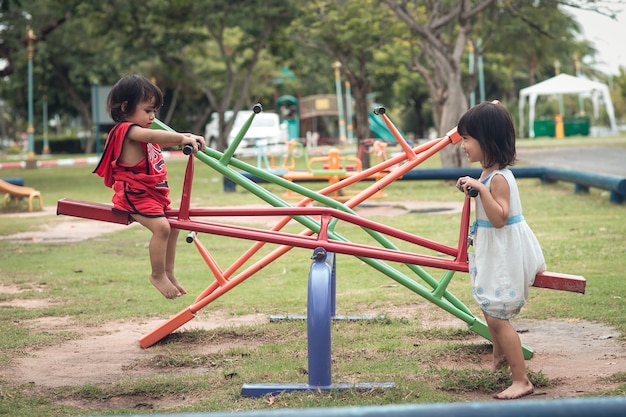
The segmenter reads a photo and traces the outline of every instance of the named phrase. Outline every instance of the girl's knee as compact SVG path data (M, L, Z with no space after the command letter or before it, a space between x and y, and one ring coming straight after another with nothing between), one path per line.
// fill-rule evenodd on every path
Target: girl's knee
M168 239L170 234L171 228L169 222L164 218L152 218L146 219L140 223L152 232L153 236L164 240Z
M161 222L155 226L152 230L152 231L155 236L159 235L158 236L163 239L168 239L170 235L171 231L171 228L169 222L165 221L166 222Z

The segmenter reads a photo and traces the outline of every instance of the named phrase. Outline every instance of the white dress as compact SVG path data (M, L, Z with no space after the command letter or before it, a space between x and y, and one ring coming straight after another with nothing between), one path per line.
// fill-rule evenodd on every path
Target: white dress
M527 299L529 286L533 283L537 273L545 271L545 261L538 241L522 215L522 208L517 185L512 172L508 169L493 171L483 182L489 190L494 175L502 175L510 186L510 198L509 217L505 226L497 229L489 222L479 195L476 199L476 220L472 228L473 252L468 253L470 273L473 297L485 313L499 319L509 319L517 315Z

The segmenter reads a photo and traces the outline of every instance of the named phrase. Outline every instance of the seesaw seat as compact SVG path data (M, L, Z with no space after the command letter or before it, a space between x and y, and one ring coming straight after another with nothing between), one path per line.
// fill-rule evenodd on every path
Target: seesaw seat
M82 201L65 198L57 201L57 215L66 215L93 220L98 220L113 223L128 225L134 221L130 215L112 210L112 204L106 204Z

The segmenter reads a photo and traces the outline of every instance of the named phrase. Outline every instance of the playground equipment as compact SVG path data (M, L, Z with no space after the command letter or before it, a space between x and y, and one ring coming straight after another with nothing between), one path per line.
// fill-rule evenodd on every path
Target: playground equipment
M360 157L342 156L337 148L329 148L328 155L309 157L307 149L297 141L292 140L287 143L287 148L280 160L280 164L276 164L274 155L266 153L263 147L259 147L257 155L257 167L263 169L292 182L306 182L327 181L330 186L350 176L362 171L362 163ZM370 145L378 163L387 159L385 142L372 140ZM338 190L331 194L332 198L341 201L349 198L345 191ZM304 157L307 170L295 170L296 164L295 158ZM372 175L365 179L377 181L389 173L389 169ZM285 198L299 198L300 196L287 189L284 195ZM256 182L260 182L259 178L247 174L247 176ZM380 191L373 197L384 197L384 192Z
M331 148L326 156L318 156L309 158L305 148L304 154L306 161L307 171L303 171L289 170L279 176L291 182L314 181L327 181L329 187L345 179L358 174L362 172L362 164L359 158L347 156L341 156L339 150L335 148ZM334 200L343 201L350 199L350 194L344 189L338 189L329 194ZM363 178L377 181L387 175L389 171L380 171ZM298 197L292 190L288 188L285 194L285 198L291 198ZM371 197L384 197L384 193L380 191Z
M383 383L333 384L331 374L331 320L337 318L335 314L336 290L336 270L335 255L320 247L314 250L312 258L313 262L310 269L308 284L307 315L308 361L308 384L270 384L266 383L258 384L244 384L241 391L243 396L260 397L268 394L273 395L289 391L352 389L361 390L371 390L375 388L388 388L395 387L394 383Z
M444 403L401 404L381 405L302 408L292 408L278 411L274 407L262 410L236 411L236 417L283 417L287 415L296 415L300 417L451 417L483 417L506 416L547 417L563 416L572 417L587 417L595 415L605 417L623 417L626 406L626 396L611 396L566 398L552 399L534 399L530 401L484 401ZM193 417L232 417L234 413L224 412L208 412L204 413L194 413ZM154 417L172 417L172 414L150 414Z
M564 181L574 183L574 191L577 193L588 193L590 187L609 190L609 202L620 204L626 200L626 178L620 176L604 174L546 166L520 166L510 168L516 178L540 178L542 182L549 182ZM448 180L455 180L463 176L480 177L481 168L445 168L443 169L416 169L409 172L399 179L406 180L427 180L431 179Z
M215 278L192 304L140 339L140 345L147 349L194 318L197 312L241 283L295 247L355 256L365 264L382 273L435 305L462 320L476 333L491 341L486 324L475 317L471 311L446 288L456 272L468 272L467 245L470 211L470 197L465 197L461 218L458 245L453 247L401 230L366 219L351 210L449 144L457 143L462 139L455 128L442 138L411 148L384 113L384 108L378 108L376 112L394 133L404 152L368 169L355 173L316 192L272 173L245 163L233 157L236 147L256 113L262 110L258 104L242 130L223 154L210 148L195 154L196 158L272 206L264 208L190 208L190 200L195 158L190 157L186 168L180 205L178 209L167 210L166 216L172 228L189 231L187 241L194 243ZM201 233L223 236L253 241L252 246L224 270L198 238ZM132 222L131 216L113 211L109 205L63 199L58 202L57 213L67 215L124 224ZM536 276L533 286L584 293L586 281L582 276L545 272ZM197 220L209 216L283 216L270 230ZM302 195L303 199L294 205L289 204L245 176L242 171ZM386 175L342 203L328 196L348 186L385 171ZM356 226L380 245L352 243L335 230L339 221ZM433 251L441 255L424 255L411 251L401 250L390 238ZM243 268L266 243L275 244L277 248ZM304 230L297 234L280 231L292 219L304 226ZM428 267L444 271L440 279L435 278L422 267ZM523 345L524 354L527 359L532 356L532 348ZM390 262L404 264L402 271L392 266ZM170 129L158 121L156 128ZM407 275L413 273L423 284ZM312 207L313 200L320 206Z
M33 188L20 185L16 185L4 180L0 179L0 191L5 193L3 205L6 207L11 199L15 199L28 198L28 204L29 212L33 211L33 200L37 198L39 205L39 210L43 209L43 200L41 194L41 192Z
M320 132L324 135L328 135L332 129L324 118L329 117L333 120L341 116L337 94L318 94L299 98L288 95L277 97L277 110L281 115L281 122L287 122L291 138L300 138L305 137L305 132ZM372 139L379 140L393 146L398 143L393 133L381 119L372 112L368 116L367 121ZM353 123L350 91L346 91L345 99L346 115L346 126L349 131ZM381 106L376 103L372 103L370 108L374 109ZM402 136L404 134L398 130Z

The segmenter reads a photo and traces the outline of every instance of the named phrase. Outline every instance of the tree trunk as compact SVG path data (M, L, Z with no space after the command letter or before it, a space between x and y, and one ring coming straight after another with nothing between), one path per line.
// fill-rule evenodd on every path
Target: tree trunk
M50 62L53 68L55 73L65 89L69 101L78 112L82 121L84 128L89 130L90 133L85 144L85 153L92 153L95 145L95 139L93 133L93 121L91 113L91 103L84 103L73 85L69 80L66 69L61 67L57 66L55 62Z
M454 74L450 74L447 85L448 87L448 93L441 109L441 122L438 129L439 136L442 137L453 128L456 126L460 117L468 109L467 102L467 98L462 88L460 72ZM468 167L469 163L459 143L445 147L441 152L442 164L444 168L449 167Z
M439 136L443 136L457 124L458 120L467 109L467 99L461 83L461 61L471 27L470 23L472 18L493 4L496 0L485 0L475 3L465 0L454 2L446 2L442 0L427 2L425 6L426 24L419 23L415 15L411 13L411 9L406 7L407 2L401 2L397 0L382 0L400 19L406 23L419 41L419 48L413 53L412 70L420 73L423 77L433 103L433 117ZM441 151L443 167L463 167L469 165L459 145L448 146Z
M367 99L367 95L369 91L369 84L352 76L348 75L351 85L352 92L354 96L356 118L357 122L355 132L357 143L356 145L358 149L364 139L368 139L370 136L369 117L370 107ZM361 163L363 171L371 166L369 153L363 152L361 154Z

